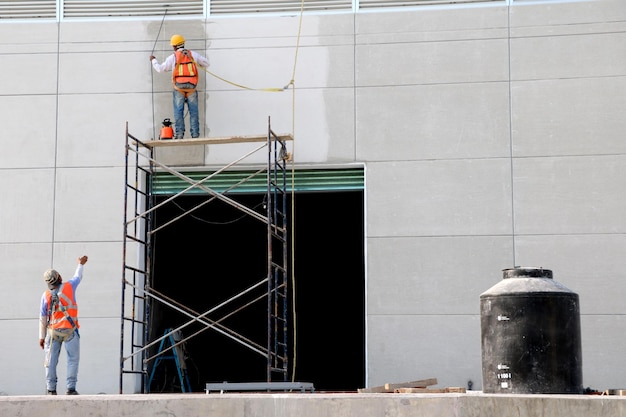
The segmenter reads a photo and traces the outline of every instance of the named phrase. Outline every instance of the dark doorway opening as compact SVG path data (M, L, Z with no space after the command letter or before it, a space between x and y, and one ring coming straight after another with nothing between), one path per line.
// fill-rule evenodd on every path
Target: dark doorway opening
M295 312L289 307L290 368L295 367L295 380L314 383L316 391L352 391L365 386L365 332L364 197L362 191L296 192L294 224L291 219L291 195L287 199L290 227L288 250L291 256L293 238L293 264L295 286L289 278L290 291L295 290ZM157 227L185 213L187 214L156 233L153 238L153 288L189 309L192 315L201 314L236 295L265 277L267 273L267 225L224 202L217 200L196 208L207 196L180 196L156 210L154 215ZM203 392L207 382L253 382L266 380L266 358L221 333L215 331L162 303L154 302L150 312L150 341L162 336L165 330L189 323L181 332L185 340L186 365L192 392ZM205 316L262 345L267 341L267 303L263 300L247 304L236 312L230 307ZM173 361L161 361L156 369L149 392L181 392L180 381ZM265 194L246 194L229 196L247 207L263 214ZM164 201L168 197L159 197L156 203Z

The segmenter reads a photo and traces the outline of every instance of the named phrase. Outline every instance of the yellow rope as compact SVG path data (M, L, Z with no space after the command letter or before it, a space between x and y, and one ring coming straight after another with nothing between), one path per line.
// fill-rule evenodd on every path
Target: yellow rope
M259 89L247 87L227 80L209 71L205 68L200 66L197 66L206 72L210 75L220 80L232 85L243 89L255 91L276 92L281 92L288 88L288 85L282 88L261 88Z
M296 142L295 127L295 75L301 34L304 5L304 0L302 0L299 17L298 30L292 75L290 82L283 88L285 89L292 85L292 149L291 166L292 170L291 187L291 242L291 275L292 293L293 297L292 302L292 307L293 325L292 329L293 337L293 354L292 377L294 383L296 374L297 354L296 311L296 293L295 266L296 264L295 253L295 167L294 163L295 157L295 146Z

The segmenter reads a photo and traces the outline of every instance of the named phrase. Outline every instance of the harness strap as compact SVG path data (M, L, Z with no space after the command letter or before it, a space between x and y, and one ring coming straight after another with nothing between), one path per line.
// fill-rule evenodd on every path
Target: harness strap
M178 63L176 52L175 54L176 60L175 62L174 75L178 69L179 73L181 70L179 67L186 65L189 70L190 75L186 77L198 77L197 71L193 72L192 67L200 67L195 61L192 54L191 50L183 49L182 54L189 58L191 62L185 63ZM175 89L183 94L186 98L192 93L196 91L197 87L191 88L181 88L176 85L175 74L172 78L173 85Z
M64 315L66 319L70 324L75 332L79 335L77 326L72 318L67 311L66 307L60 302L59 296L59 292L61 293L60 295L67 303L73 307L75 307L74 303L62 292L62 288L65 283L59 286L56 292L52 292L51 303L49 310L49 323L52 322L51 318L51 314L55 305Z

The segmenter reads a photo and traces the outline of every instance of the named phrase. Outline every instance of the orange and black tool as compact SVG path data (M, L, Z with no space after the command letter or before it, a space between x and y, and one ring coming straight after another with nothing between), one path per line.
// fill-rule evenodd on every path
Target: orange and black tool
M172 139L173 137L173 131L172 124L169 118L167 118L163 120L163 126L161 129L159 138L162 140L165 139Z

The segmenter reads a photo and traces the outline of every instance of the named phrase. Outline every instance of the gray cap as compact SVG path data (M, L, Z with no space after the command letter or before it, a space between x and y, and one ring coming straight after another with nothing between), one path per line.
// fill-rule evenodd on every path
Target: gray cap
M60 278L60 275L56 270L52 269L47 269L49 270L45 271L43 277L44 277L44 281L47 283L49 288L53 288L58 282Z

